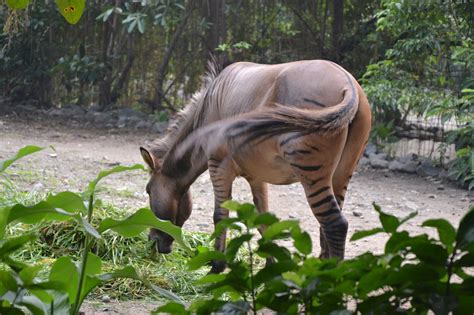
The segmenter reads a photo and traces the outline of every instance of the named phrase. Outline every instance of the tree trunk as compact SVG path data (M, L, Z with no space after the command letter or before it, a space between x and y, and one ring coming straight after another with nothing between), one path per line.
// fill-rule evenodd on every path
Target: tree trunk
M221 44L225 43L227 38L227 31L225 15L225 0L206 0L204 7L205 11L205 15L208 21L211 25L209 29L207 30L206 39L207 55L211 54L214 55L218 63L222 66L227 60L227 56L226 52L219 52L215 49Z
M333 6L332 41L332 59L336 62L340 62L342 58L341 53L341 41L343 37L343 10L344 0L333 0Z
M181 17L181 20L171 38L168 46L163 57L163 59L159 66L157 71L157 75L155 87L155 97L152 103L152 110L154 111L158 108L162 108L163 104L166 100L163 86L167 70L173 51L177 45L178 41L184 30L188 20L194 8L195 0L189 0L183 13Z
M116 34L118 30L118 26L119 20L117 14L114 14L111 24L107 23L109 22L104 23L103 35L102 52L102 61L105 66L105 73L104 77L101 82L99 88L99 105L102 107L106 107L112 103L112 94L113 70L113 61L111 61L109 57L113 54L115 44L115 40ZM121 4L121 0L115 0L115 6L119 8Z

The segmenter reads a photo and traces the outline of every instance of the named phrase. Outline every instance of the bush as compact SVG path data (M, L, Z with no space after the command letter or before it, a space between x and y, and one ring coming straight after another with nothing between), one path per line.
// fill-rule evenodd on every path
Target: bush
M226 228L239 232L229 242L225 253L199 247L196 256L189 261L190 270L202 267L212 260L224 260L229 267L227 272L222 274L209 274L198 282L206 285L207 292L212 295L211 299L195 301L187 309L180 303L168 303L155 311L184 314L209 314L213 312L232 314L248 314L267 309L283 314L357 314L425 314L430 311L436 314L471 314L474 309L474 277L465 269L474 266L474 207L466 214L457 230L447 220L439 219L424 221L423 226L437 229L439 238L433 239L424 234L412 236L398 228L405 222L414 217L416 212L401 220L384 212L374 203L374 208L379 214L381 226L367 231L358 231L352 237L352 241L380 233L386 233L389 237L382 255L366 253L349 260L339 261L335 259L323 260L311 256L312 246L309 235L301 230L297 222L292 220L280 221L270 213L258 214L253 205L225 202L225 207L236 212L237 217L224 220L219 224L214 236L218 235L221 229ZM251 249L257 228L264 226L268 226L247 258L243 259L236 254L244 247ZM254 267L256 257L266 259L273 256L274 262L259 270ZM291 252L280 242L284 239L290 239L295 249Z
M118 166L110 170L100 172L96 179L90 182L83 195L67 191L49 195L33 205L24 205L20 203L0 207L0 262L2 266L0 270L0 314L24 314L25 308L33 314L78 314L82 303L92 290L99 286L118 278L126 278L138 280L163 295L176 301L181 301L177 296L151 283L139 275L133 267L129 266L103 273L103 260L92 251L104 233L111 231L128 238L136 236L148 228L153 227L169 233L188 253L190 251L183 239L180 229L169 222L157 219L150 209L140 209L124 220L105 218L94 227L93 215L96 204L95 199L96 186L104 177L120 172L145 168L141 165L137 164L132 166ZM50 265L39 263L32 265L19 260L15 255L28 244L34 242L38 237L37 232L25 232L20 236L6 236L6 228L17 223L32 224L43 222L63 222L72 221L77 228L75 239L82 239L79 244L81 257L79 261L70 256L63 256L57 259ZM18 159L44 149L36 146L25 146L13 157L0 163L0 178L4 178L3 187L8 187L10 181L3 172Z

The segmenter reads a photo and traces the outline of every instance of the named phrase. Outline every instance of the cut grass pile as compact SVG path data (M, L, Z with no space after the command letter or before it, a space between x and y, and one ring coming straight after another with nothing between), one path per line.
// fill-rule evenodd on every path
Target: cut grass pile
M172 291L186 301L191 301L205 297L202 287L194 283L207 273L209 269L205 268L195 271L188 271L187 262L191 256L176 243L173 252L165 256L154 251L153 243L148 241L145 232L136 237L125 238L109 230L96 243L92 251L102 259L103 264L102 268L103 273L128 266L132 266L145 278L153 284ZM48 268L57 258L68 255L78 260L84 243L84 234L73 220L62 222L43 222L33 225L19 223L8 227L7 234L12 235L20 235L26 233L36 232L39 237L34 243L29 244L16 254L15 258L28 263L44 265L44 277ZM40 179L36 174L13 167L11 173L0 176L0 207L12 206L17 203L32 205L46 198L50 192L48 189L58 190L58 183L48 182L36 189L34 183ZM131 279L119 279L110 282L94 291L89 298L99 298L107 296L113 299L124 300L140 299L163 300L162 297L139 282ZM109 217L116 219L123 219L138 209L116 207L112 203L97 199L94 210L92 225L97 227L102 219ZM192 249L200 246L211 247L208 233L187 233L183 231L185 238ZM103 186L99 196L112 200L118 196L115 190ZM244 249L239 254L239 259L248 260L248 250ZM260 259L256 263L256 269L260 269L263 265L264 261ZM46 182L44 176L41 182Z
M92 251L103 260L103 273L128 266L132 266L150 282L163 288L173 291L185 300L196 299L201 293L201 289L193 283L205 274L207 270L188 271L187 262L190 257L185 251L176 244L172 254L164 255L154 252L153 244L147 240L147 234L143 233L136 237L130 238L125 238L109 230L97 241ZM12 235L20 235L25 233L36 232L39 237L35 242L24 247L15 257L21 261L47 266L53 263L56 258L67 255L79 260L85 236L74 221L63 222L44 222L33 225L19 223L8 227L7 234ZM32 205L46 198L49 193L46 188L26 190L18 187L31 186L36 180L35 175L19 176L23 171L15 168L14 172L0 178L0 207L12 206L17 203ZM104 286L92 293L92 298L98 298L105 294L111 298L124 300L145 298L160 299L161 297L138 281L127 279L119 279L108 283ZM97 227L104 218L122 219L133 213L136 209L128 209L116 207L110 203L97 199L94 211L92 225ZM199 246L209 246L209 235L204 233L184 233L186 239L192 248Z

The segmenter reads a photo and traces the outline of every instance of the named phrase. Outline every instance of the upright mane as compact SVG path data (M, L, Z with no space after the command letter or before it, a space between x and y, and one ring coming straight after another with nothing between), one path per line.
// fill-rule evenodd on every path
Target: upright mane
M206 95L212 82L213 82L220 72L220 68L214 59L211 59L208 63L206 72L202 79L202 85L199 91L194 93L189 103L181 110L177 113L175 122L170 125L166 131L164 136L158 139L153 142L150 149L153 154L160 159L161 159L178 143L182 141L191 133L195 130L200 127L205 106Z

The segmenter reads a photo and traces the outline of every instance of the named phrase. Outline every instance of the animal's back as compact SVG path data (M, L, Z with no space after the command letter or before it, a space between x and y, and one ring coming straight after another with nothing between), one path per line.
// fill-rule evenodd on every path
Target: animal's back
M276 103L288 106L319 109L336 105L341 102L343 95L343 90L347 85L347 72L331 62L323 60L307 60L281 64L267 65L245 62L240 62L227 66L215 80L209 90L209 103L208 113L209 119L207 123L270 106ZM351 76L352 81L356 82Z

